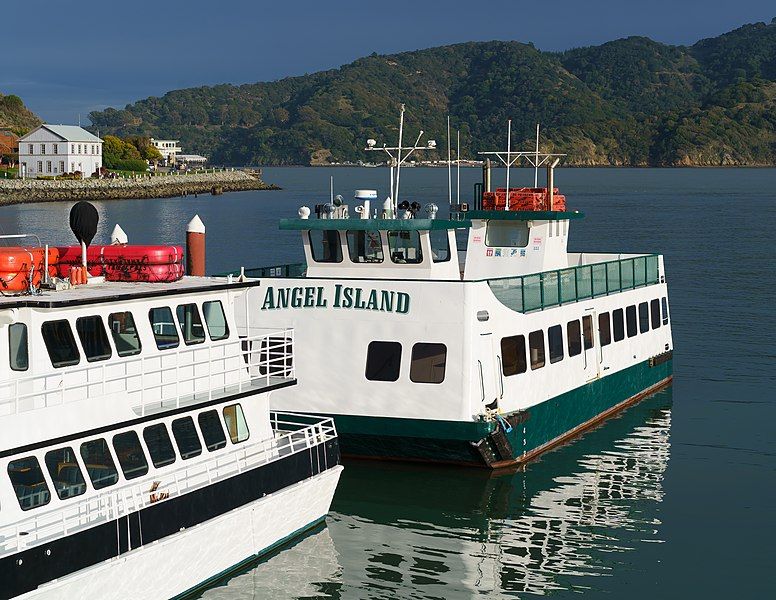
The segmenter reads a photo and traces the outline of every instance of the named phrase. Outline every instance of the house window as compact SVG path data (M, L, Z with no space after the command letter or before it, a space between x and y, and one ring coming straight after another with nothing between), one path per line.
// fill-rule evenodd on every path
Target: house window
M78 144L78 152L76 153L81 154L82 152L82 145L80 144Z
M582 317L583 342L584 348L586 350L591 348L594 346L593 327L592 316L588 315Z
M71 144L71 154L75 154L75 144Z
M417 383L432 383L437 384L444 382L446 363L446 354L447 350L445 344L435 343L417 343L413 346L411 358L410 381Z
M419 231L387 231L388 239L389 251L392 262L399 264L421 264L423 260Z
M45 155L46 153L46 148L45 144L41 144L40 147L40 151L41 155Z
M153 464L155 468L159 468L174 463L176 459L173 445L166 427L163 423L159 423L146 427L143 431L143 436Z
M647 302L643 302L638 305L638 309L639 329L640 333L645 333L649 331L649 323L650 319L649 310L649 306Z
M527 368L525 344L525 337L521 335L505 337L501 341L502 369L504 376L509 376L526 372Z
M43 162L41 161L37 161L37 171L38 173L42 173L43 171Z
M65 447L47 452L45 456L45 463L55 489L59 498L63 500L83 494L86 490L86 484L79 466L76 459L75 453L71 447Z
M598 318L599 324L599 335L600 343L602 347L611 344L611 334L610 317L608 311L603 313L599 314Z
M113 437L113 447L125 478L128 480L143 476L148 472L148 464L137 434L135 431L128 431L123 433L118 434Z
M198 309L196 304L190 303L191 304L178 305L176 311L178 320L186 346L205 342L205 332Z
M7 471L19 503L22 510L30 510L50 503L51 496L37 458L31 456L9 462Z
M52 162L50 161L46 161L46 172L48 173L52 173Z
M34 148L33 144L29 144L28 146L28 150L30 155L34 154Z
M578 355L582 352L581 331L580 322L578 319L567 323L568 353L570 357Z
M308 232L313 260L322 263L338 263L342 262L342 252L340 242L339 232L335 230L312 230Z
M65 171L65 162L63 161L59 161L59 171L60 173L64 173Z
M227 320L222 305L220 301L209 301L203 303L203 312L205 320L211 340L215 341L229 338L229 330Z
M93 485L96 490L111 486L117 483L119 478L107 442L101 438L81 444L80 451L82 458L87 470L88 475Z
M529 334L529 344L531 365L531 369L534 370L543 367L545 364L545 353L544 334L542 330L537 330Z
M217 410L211 410L198 414L198 422L207 450L211 452L222 448L226 446L226 439Z
M76 320L76 329L88 362L92 362L110 359L112 354L112 350L109 343L107 334L100 316L90 316L88 317L82 317Z
M382 246L381 235L379 231L369 230L371 231L347 231L347 239L349 254L351 262L358 263L382 263L384 259Z
M242 442L248 439L250 434L244 414L240 404L233 404L235 405L226 406L223 410L224 421L232 443L235 444Z
M197 435L196 429L192 417L185 417L172 421L172 427L173 435L176 441L181 458L185 460L192 458L201 454L202 448L200 441Z
M658 299L654 299L650 301L650 309L651 325L652 329L658 329L661 325L661 320L660 303Z
M58 144L53 144L53 153L54 155L58 154Z
M80 357L70 325L67 320L52 321L44 322L42 326L42 334L52 365L56 368L75 365L80 362Z
M400 343L396 342L382 341L374 341L369 344L368 348L365 375L366 379L374 381L396 381L399 377L402 348Z
M25 323L14 323L9 326L9 357L11 369L15 371L26 371L29 366L28 341L27 328Z
M626 317L627 333L628 337L633 337L637 335L637 328L636 309L636 305L631 305L626 308Z
M149 312L149 318L156 343L158 349L162 350L174 348L179 345L179 339L171 309L168 307L153 308Z
M550 363L554 363L562 360L564 356L562 328L559 324L548 328L548 343Z
M75 163L73 162L71 162L71 172L75 172L76 168L75 167Z

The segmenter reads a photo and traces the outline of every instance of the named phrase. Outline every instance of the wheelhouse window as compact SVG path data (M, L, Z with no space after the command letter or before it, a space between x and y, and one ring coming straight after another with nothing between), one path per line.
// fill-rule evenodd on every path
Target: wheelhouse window
M87 473L95 489L97 490L114 485L118 482L118 474L107 443L103 438L81 443L80 452L81 456L87 470Z
M42 326L42 334L46 348L53 366L57 368L76 365L80 362L80 355L69 322L65 320L52 321L44 322Z
M577 320L567 322L568 353L570 357L579 355L582 351L581 330L580 321Z
M662 321L663 325L667 325L669 320L668 306L667 301L667 297L663 297L661 301L662 311Z
M594 344L594 337L592 316L588 315L582 317L583 346L585 350L593 348Z
M248 425L244 415L243 410L240 404L233 404L235 405L226 406L223 410L224 421L232 443L236 444L247 440L250 436Z
M610 317L609 312L605 312L598 315L599 335L600 343L602 347L611 344L611 334Z
M203 303L203 312L209 335L212 341L217 341L229 338L229 329L225 313L221 301L208 301Z
M636 305L631 305L626 308L626 313L627 337L633 337L637 335L637 328Z
M561 361L564 357L562 327L559 325L549 327L548 332L548 343L550 363L555 363Z
M207 450L211 452L222 448L226 446L226 439L217 410L211 410L198 414L198 422Z
M179 339L171 309L165 306L165 307L152 308L149 312L149 318L157 347L158 349L162 350L174 348L179 345Z
M44 458L47 469L59 498L63 500L83 494L86 490L86 484L79 466L77 462L75 453L71 447L65 447L47 452Z
M651 325L652 329L658 329L661 325L661 316L660 303L659 299L654 299L650 301L650 311Z
M196 304L190 303L191 304L177 305L176 312L185 345L193 345L205 342L205 333L201 318Z
M449 261L451 255L448 230L444 229L445 230L431 230L429 233L433 263L437 263Z
M392 262L399 264L420 264L423 260L422 251L420 243L420 236L418 231L387 231L390 255Z
M108 326L112 336L119 357L123 357L135 355L141 352L141 344L133 317L131 312L111 313L108 318Z
M544 366L545 364L545 351L544 334L542 330L537 330L529 334L529 345L530 353L531 369L535 370Z
M309 230L309 239L313 260L320 263L338 263L342 262L342 251L340 243L340 236L338 230Z
M487 246L494 247L525 247L528 245L529 233L529 228L527 222L523 221L509 221L489 220L487 225L485 242Z
M8 327L9 335L9 360L11 369L15 371L26 371L29 367L28 340L27 325L23 323L13 323Z
M649 310L649 306L647 302L643 302L638 305L638 311L639 329L640 333L645 333L649 331L650 326L649 322L650 320Z
M31 456L9 462L7 471L19 503L22 510L30 510L48 504L51 498L50 492L37 458Z
M431 383L438 384L444 382L446 363L446 356L447 350L445 344L435 343L417 343L413 346L411 358L410 381L417 383Z
M613 328L614 340L615 342L623 340L625 336L624 321L623 309L615 309L612 314Z
M172 421L172 427L173 435L176 441L181 458L185 460L195 457L201 454L202 448L192 417L185 417Z
M164 423L159 423L146 427L143 431L143 437L147 447L153 464L155 468L160 468L175 462L176 458L172 442L166 427Z
M525 338L523 335L519 335L502 338L501 343L502 369L504 376L509 376L526 372L527 368Z
M382 263L384 259L381 236L380 232L376 230L368 230L364 231L347 231L347 240L350 260L355 263Z
M114 450L125 478L129 480L145 475L148 471L148 464L137 434L135 431L129 431L113 436L113 442Z
M378 381L397 381L399 377L402 348L400 342L378 341L372 341L368 347L365 376L367 380Z
M112 355L112 351L104 325L100 316L89 316L76 319L76 329L88 362L94 362L109 359Z

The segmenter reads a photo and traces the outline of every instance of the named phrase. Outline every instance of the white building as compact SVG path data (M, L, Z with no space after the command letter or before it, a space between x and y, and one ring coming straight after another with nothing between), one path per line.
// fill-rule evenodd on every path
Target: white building
M19 162L20 174L27 177L53 176L77 172L83 173L84 177L89 177L102 166L102 140L79 126L43 124L19 139Z
M179 140L158 140L151 137L150 141L156 149L157 148L162 155L166 165L174 164L178 155L183 151L179 144Z

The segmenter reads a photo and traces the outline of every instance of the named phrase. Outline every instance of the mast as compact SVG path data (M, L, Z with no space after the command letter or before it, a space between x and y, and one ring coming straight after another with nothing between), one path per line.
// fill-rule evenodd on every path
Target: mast
M460 130L457 131L457 204L461 205L460 204Z
M507 151L506 172L506 191L505 206L506 210L509 210L509 200L510 168L512 164L511 157L511 118L508 121L508 140Z
M447 121L447 149L448 159L447 163L448 171L448 195L449 205L452 205L452 185L451 162L451 148L450 125L450 118L448 114Z
M539 152L539 132L540 126L537 122L536 129L536 135L535 156L534 167L535 169L534 188L538 188L538 174Z

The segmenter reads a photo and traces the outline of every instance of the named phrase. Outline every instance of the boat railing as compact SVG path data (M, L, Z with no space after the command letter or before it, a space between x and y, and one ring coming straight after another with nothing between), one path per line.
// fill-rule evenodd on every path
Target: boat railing
M156 473L80 500L67 499L63 506L47 510L36 510L18 521L0 527L0 558L115 520L148 507L189 493L247 471L334 440L337 435L332 418L286 413L272 413L273 437L251 443L250 439L236 446L230 446L231 451L214 455L206 460L185 462L179 467L168 472ZM318 461L316 473L330 468L326 453L317 452L312 460Z
M219 274L218 276L238 276L242 274L251 278L299 278L304 277L307 269L306 263L291 263L285 264L261 267L249 268Z
M615 260L575 266L515 277L487 279L487 283L498 300L513 310L524 313L560 306L566 304L659 283L659 257L656 253Z
M259 333L204 345L168 349L158 353L90 364L80 367L59 369L0 382L0 417L86 400L120 398L128 402L134 411L141 416L159 409L170 409L193 403L204 402L231 392L239 393L250 388L266 387L287 380L295 380L295 369L293 357L294 329L263 330Z

